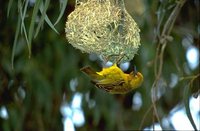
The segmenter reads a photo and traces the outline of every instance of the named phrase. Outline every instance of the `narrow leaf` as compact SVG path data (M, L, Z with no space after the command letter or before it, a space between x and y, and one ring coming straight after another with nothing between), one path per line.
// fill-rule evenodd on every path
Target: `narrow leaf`
M14 41L13 47L12 51L11 62L12 69L14 69L14 59L15 55L16 45L18 40L20 28L20 24L21 20L19 16L18 19L16 31Z
M24 6L23 19L24 19L26 14L29 1L30 0L26 0L25 6Z
M45 20L50 27L58 34L60 34L58 32L50 20L46 14L45 16ZM43 10L40 6L40 11L42 14Z
M9 0L7 12L7 17L9 17L11 7L13 3L13 0Z
M32 16L30 26L29 28L28 39L30 46L29 44L30 47L30 51L31 49L31 44L33 36L34 31L35 21L37 16L37 12L38 13L41 0L37 0L34 7Z
M28 2L27 0L24 7L24 10L22 14L22 4L20 0L18 2L19 12L21 20L21 27L20 25L21 29L21 34L23 32L25 36L26 42L28 47L29 55L30 57L31 49L30 51L30 46L27 35L26 29L24 23L25 15L27 10Z
M24 6L24 10L21 6L20 13L20 15L22 20L21 27L21 32L23 29L24 21L27 10L28 4L29 1L27 0ZM22 12L23 12L23 13L22 14Z
M38 24L35 35L34 34L34 38L37 36L41 27L44 22L45 17L48 6L49 6L50 0L46 0L45 2L44 9L42 12L42 15ZM42 4L41 3L40 8L44 8L42 6L44 5Z
M55 25L59 22L64 13L65 9L67 5L68 0L63 0L62 3L62 7L59 15L55 23L53 24Z
M190 95L189 96L190 92L189 88L190 90L189 86L187 86L185 87L184 96L184 100L186 112L187 116L190 121L190 122L192 125L195 131L197 131L197 128L192 117L189 105L189 101Z

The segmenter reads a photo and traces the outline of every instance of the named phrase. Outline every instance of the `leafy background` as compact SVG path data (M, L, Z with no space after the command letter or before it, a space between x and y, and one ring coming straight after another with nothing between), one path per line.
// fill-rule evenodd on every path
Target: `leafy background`
M199 66L193 69L191 69L185 56L188 48L192 46L199 50L199 0L178 1L174 0L163 0L159 1L155 0L125 0L126 8L138 24L141 30L141 46L137 55L130 63L131 66L136 65L138 70L144 74L144 82L141 87L125 95L111 95L94 87L89 80L80 70L83 66L89 65L98 70L102 69L98 60L94 61L90 59L91 55L82 53L74 48L66 41L64 29L68 14L74 10L75 0L68 0L52 1L48 0L11 0L7 1L0 1L0 82L0 107L6 109L8 114L8 118L0 117L0 130L63 130L63 122L64 118L70 118L70 115L63 116L63 104L69 107L73 102L74 96L78 94L81 96L81 106L79 108L84 114L85 123L80 126L75 124L75 128L79 130L100 129L142 129L160 121L164 117L168 116L170 111L175 107L180 104L185 108L188 117L194 128L196 126L192 120L188 100L193 95L199 91ZM166 25L166 20L175 21L174 25L164 39L167 44L163 44L161 40L162 32ZM142 106L137 110L134 109L133 96L140 93L142 100ZM170 15L178 3L184 3L177 14L177 16L170 20ZM171 123L167 126L160 123L163 129L174 129ZM157 67L162 67L161 73L156 72ZM177 79L171 77L175 75ZM164 51L160 50L163 46ZM175 84L172 87L171 83Z

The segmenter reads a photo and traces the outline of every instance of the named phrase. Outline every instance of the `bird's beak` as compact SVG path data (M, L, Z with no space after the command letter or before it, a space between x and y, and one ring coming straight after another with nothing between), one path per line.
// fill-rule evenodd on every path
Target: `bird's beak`
M136 76L138 72L137 71L136 66L134 66L134 73L133 71L134 76Z

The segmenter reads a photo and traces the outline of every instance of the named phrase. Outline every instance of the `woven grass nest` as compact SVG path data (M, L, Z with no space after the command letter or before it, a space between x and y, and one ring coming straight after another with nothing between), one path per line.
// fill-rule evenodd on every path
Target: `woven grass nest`
M113 62L117 62L122 63L120 62L130 61L134 56L136 54L140 44L140 37L139 33L140 31L136 23L124 8L115 0L83 0L85 1L80 1L76 3L75 9L68 17L65 30L67 39L72 46L84 52L89 53L95 53L101 56L104 60Z

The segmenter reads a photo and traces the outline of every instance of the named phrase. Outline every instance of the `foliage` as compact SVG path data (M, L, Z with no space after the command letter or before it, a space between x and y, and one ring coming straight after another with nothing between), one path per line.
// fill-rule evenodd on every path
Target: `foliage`
M197 126L193 122L188 104L188 98L200 89L199 82L199 67L193 70L189 66L185 56L187 49L190 45L184 45L183 42L186 38L193 41L192 45L199 49L199 35L197 31L199 24L197 9L199 9L198 1L192 0L184 2L184 0L177 1L173 0L164 0L160 1L150 0L145 0L139 2L137 9L133 9L131 5L139 1L125 0L128 12L132 15L140 27L141 33L141 46L138 53L131 62L131 68L136 65L139 71L143 73L144 79L143 85L139 88L125 95L112 95L96 88L91 84L89 80L80 70L83 66L88 65L100 70L100 61L91 61L88 54L84 54L70 45L65 38L64 27L67 16L74 8L74 1L60 0L61 1L40 0L36 0L34 4L27 0L8 1L0 1L0 25L1 29L0 36L0 107L5 106L8 112L8 119L4 119L0 117L0 130L62 130L63 126L62 121L63 117L60 111L60 107L63 102L70 104L73 97L76 92L83 94L82 107L86 121L82 127L75 127L80 130L99 129L135 129L144 128L151 125L156 122L160 122L163 117L167 117L169 113L176 105L181 104L186 107L187 115L194 127ZM132 110L132 97L139 92L142 98L142 107L138 110ZM71 80L78 79L78 84L74 91L71 87ZM171 84L174 73L178 78L177 83L172 86ZM167 127L161 124L164 129L174 129L171 125ZM95 101L95 106L90 106L90 100ZM160 90L162 94L158 96Z

